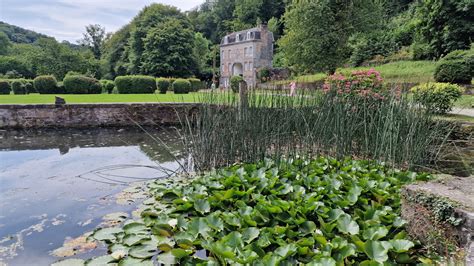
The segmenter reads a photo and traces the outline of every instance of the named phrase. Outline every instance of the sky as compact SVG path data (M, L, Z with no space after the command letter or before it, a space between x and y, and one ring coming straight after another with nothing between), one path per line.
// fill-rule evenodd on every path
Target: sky
M105 27L107 32L114 32L132 20L143 7L152 3L161 3L175 6L183 11L187 11L197 6L205 0L98 0L0 0L0 21L15 25L54 37L59 41L66 40L73 43L82 38L82 33L85 32L85 26L91 24L99 24Z

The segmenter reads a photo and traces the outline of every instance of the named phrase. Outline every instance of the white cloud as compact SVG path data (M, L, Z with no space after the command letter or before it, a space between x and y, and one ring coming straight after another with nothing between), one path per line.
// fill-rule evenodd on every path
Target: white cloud
M35 0L0 0L0 19L8 23L36 31L54 37L60 41L64 40L75 42L82 37L86 25L93 24L99 24L105 27L108 32L116 31L130 21L143 7L152 3L161 3L175 6L184 11L189 10L199 5L204 0L184 0L180 1L164 0L157 1L147 0Z

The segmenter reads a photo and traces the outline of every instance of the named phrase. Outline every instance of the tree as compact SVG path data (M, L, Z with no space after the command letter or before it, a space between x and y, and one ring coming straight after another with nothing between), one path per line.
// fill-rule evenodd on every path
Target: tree
M143 74L167 77L165 76L186 77L191 76L196 69L196 62L192 52L194 47L195 40L193 31L186 23L179 19L173 18L150 30L144 39L144 48L140 72Z
M0 55L6 55L8 52L9 47L11 47L11 45L10 41L8 37L5 33L1 32L0 33Z
M426 44L430 51L426 54L431 55L435 58L439 58L454 50L463 49L469 49L470 44L474 41L474 1L470 0L423 0L419 2L417 10L417 17L419 21L418 30L420 38L418 42Z
M281 50L289 65L293 67L296 71L301 73L308 72L312 73L322 71L333 73L337 67L341 65L346 56L347 50L347 42L349 35L352 31L349 18L350 19L353 6L352 1L310 0L295 0L288 8L284 16L285 28L285 33L278 43Z
M204 72L209 68L210 52L210 42L200 33L198 32L194 34L194 40L193 55L195 59L197 67L197 70L195 74L199 75L199 74Z
M105 28L98 24L93 24L95 25L90 25L86 26L86 31L83 35L83 39L79 40L78 43L79 43L90 48L90 49L93 53L96 59L100 59L102 54L102 49L104 42L106 38Z

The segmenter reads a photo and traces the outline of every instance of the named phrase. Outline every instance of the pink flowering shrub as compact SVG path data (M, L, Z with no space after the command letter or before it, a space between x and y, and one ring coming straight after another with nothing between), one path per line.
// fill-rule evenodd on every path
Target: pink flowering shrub
M326 78L323 88L323 93L332 93L346 97L354 97L358 98L361 97L373 100L384 100L387 92L384 88L383 81L379 72L373 69L368 70L354 71L348 77L340 73L336 73Z

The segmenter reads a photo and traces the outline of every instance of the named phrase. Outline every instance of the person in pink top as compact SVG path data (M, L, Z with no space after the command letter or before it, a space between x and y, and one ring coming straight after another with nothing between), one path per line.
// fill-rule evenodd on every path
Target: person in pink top
M294 81L290 83L290 96L295 96L296 94L296 81L295 83Z

